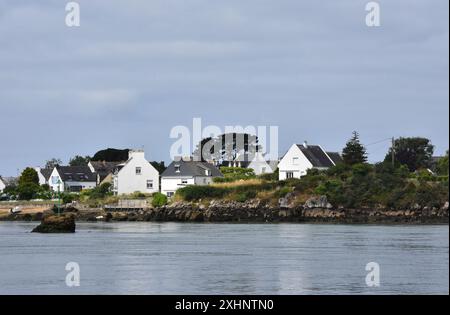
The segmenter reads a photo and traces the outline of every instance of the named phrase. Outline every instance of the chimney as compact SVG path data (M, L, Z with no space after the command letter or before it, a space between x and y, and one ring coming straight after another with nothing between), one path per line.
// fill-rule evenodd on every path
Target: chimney
M129 158L135 157L136 156L140 156L144 157L144 150L129 150Z
M308 144L306 140L305 140L303 144L304 149L305 148L308 148Z

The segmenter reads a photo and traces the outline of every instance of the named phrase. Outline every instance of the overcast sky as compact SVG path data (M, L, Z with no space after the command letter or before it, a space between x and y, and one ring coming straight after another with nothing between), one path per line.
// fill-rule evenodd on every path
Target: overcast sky
M169 160L169 149L175 140L169 138L170 129L177 125L191 126L193 117L201 117L204 125L275 125L280 127L279 151L283 154L292 143L300 143L306 140L330 150L340 151L353 130L357 130L366 145L391 136L423 136L431 139L438 155L446 151L449 141L449 31L449 2L445 0L381 0L381 28L368 28L365 23L365 0L180 0L104 1L80 0L82 26L70 28L65 25L65 1L38 1L0 0L0 175L14 175L26 166L38 166L54 156L66 162L75 154L90 155L103 148L145 148L148 160ZM389 142L368 146L371 162L383 159Z

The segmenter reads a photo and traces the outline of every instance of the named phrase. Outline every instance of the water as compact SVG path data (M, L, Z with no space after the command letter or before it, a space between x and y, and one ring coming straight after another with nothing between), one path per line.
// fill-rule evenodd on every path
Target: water
M435 226L314 225L304 224L226 224L148 223L79 223L75 234L44 235L29 233L36 223L22 223L0 222L0 294L357 294L449 294L449 225ZM377 262L381 267L380 287L368 287L365 280L367 273L365 267L368 262ZM67 287L65 280L67 273L65 267L68 262L77 262L80 266L80 287Z

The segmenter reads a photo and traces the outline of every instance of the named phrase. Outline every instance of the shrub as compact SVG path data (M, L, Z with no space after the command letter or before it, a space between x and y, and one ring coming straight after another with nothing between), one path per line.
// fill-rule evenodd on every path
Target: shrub
M152 206L156 208L159 207L161 207L167 204L168 200L167 196L161 193L155 193L153 196L152 202Z
M41 187L37 184L29 182L26 182L19 185L18 190L18 194L19 200L30 200L36 197Z
M187 186L177 190L177 194L183 199L187 201L194 201L199 200L205 198L221 198L225 196L229 191L229 189L219 187L209 186Z

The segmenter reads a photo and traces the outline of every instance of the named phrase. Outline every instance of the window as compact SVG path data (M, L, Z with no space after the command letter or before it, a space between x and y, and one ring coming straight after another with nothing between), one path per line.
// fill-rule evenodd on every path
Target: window
M299 158L298 157L294 157L293 159L293 163L292 161L293 165L298 165L299 163Z
M167 192L167 195L169 198L174 196L174 192Z
M265 174L266 172L266 167L262 167L262 174Z
M187 185L188 184L188 180L183 180L180 182L184 185Z
M153 189L153 180L147 180L147 189Z
M136 175L141 175L142 171L141 167L136 167Z
M286 179L290 179L294 178L294 173L292 172L286 172Z
M180 165L175 165L175 171L176 173L180 173Z

